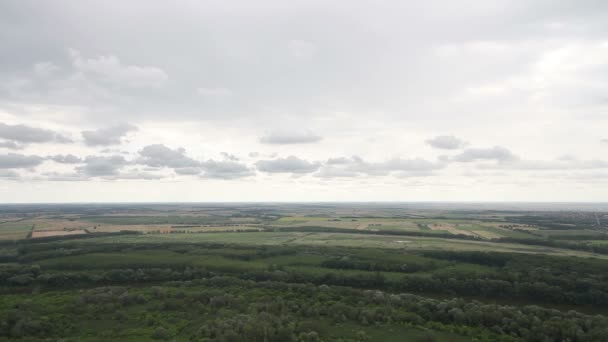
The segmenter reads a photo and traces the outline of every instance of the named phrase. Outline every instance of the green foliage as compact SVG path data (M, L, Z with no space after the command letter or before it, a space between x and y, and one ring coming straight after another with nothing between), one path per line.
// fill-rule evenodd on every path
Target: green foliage
M608 341L608 319L602 315L608 305L608 263L604 257L583 252L604 253L605 244L587 242L590 237L603 240L603 233L595 233L592 219L548 214L518 215L519 219L497 227L498 216L471 219L469 214L447 212L434 218L414 218L374 216L338 217L317 213L297 219L254 207L230 216L137 214L112 216L85 209L78 217L104 224L177 224L180 228L208 224L219 225L258 219L265 223L256 226L269 231L255 233L139 234L124 232L92 237L33 239L0 242L0 340L47 341L110 341L440 341ZM462 231L485 231L506 237L492 242L478 237L430 229L439 220L456 226ZM556 228L551 234L530 233L518 228L525 224ZM361 225L382 224L377 230L343 228L354 221ZM337 225L301 227L296 225L307 222ZM19 235L26 231L17 220Z

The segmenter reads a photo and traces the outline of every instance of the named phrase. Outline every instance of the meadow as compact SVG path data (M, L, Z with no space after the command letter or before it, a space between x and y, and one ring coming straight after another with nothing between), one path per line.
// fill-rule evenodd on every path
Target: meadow
M109 209L85 207L49 207L1 213L0 233L0 340L127 341L452 341L604 341L608 336L608 266L604 228L587 225L566 229L555 229L567 215L544 213L542 220L528 213L512 213L417 211L406 214L401 210L373 207L357 208L359 217L343 207L270 206L261 208L227 206L219 207L136 207L126 206ZM554 216L549 226L529 224L524 220L544 223ZM36 238L36 231L60 234Z

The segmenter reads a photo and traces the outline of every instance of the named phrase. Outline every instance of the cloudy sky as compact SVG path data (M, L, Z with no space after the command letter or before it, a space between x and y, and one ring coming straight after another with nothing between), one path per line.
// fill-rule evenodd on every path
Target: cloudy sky
M60 1L8 0L0 2L0 202L211 201L608 201L608 2L603 0L325 1L308 0L210 1Z

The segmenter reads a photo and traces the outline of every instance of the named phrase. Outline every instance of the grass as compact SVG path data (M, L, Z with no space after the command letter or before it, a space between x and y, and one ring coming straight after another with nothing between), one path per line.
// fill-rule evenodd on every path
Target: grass
M489 241L481 241L446 239L427 237L352 234L329 233L274 232L248 232L232 233L221 232L217 233L132 235L94 238L81 240L77 243L133 243L137 244L154 243L216 243L254 245L302 245L325 246L360 247L382 248L412 250L427 250L431 249L461 251L485 251L531 253L537 253L567 256L592 257L608 259L608 256L594 254L586 252L539 246L524 245L512 243L497 243Z
M33 223L30 221L26 220L22 221L7 222L0 224L0 240L15 240L22 239L26 238L32 229Z
M388 230L395 231L424 231L428 233L445 234L458 234L475 236L486 239L492 239L505 237L518 238L534 238L533 235L513 230L497 227L505 222L484 222L476 220L438 219L415 219L393 218L356 218L358 219L344 218L310 217L302 216L294 216L290 217L283 217L271 223L271 226L289 226L293 227L302 226L309 226L339 228L356 229L364 229L384 231Z
M111 216L108 215L104 216L93 216L83 217L82 219L90 222L97 223L117 225L139 225L162 224L182 224L186 225L207 224L230 223L233 221L229 217L219 216L195 216L177 215L155 216ZM243 223L243 218L234 222ZM252 218L247 221L254 221Z
M247 262L233 259L229 259L218 255L192 255L182 254L170 251L156 250L113 253L94 253L77 256L67 256L38 261L38 265L51 269L69 269L76 270L126 268L130 268L135 269L149 267L168 268L175 267L179 268L188 267L202 267L212 270L216 269L229 270L236 272L243 272L249 270L258 270L265 269L267 266L263 263L251 261Z

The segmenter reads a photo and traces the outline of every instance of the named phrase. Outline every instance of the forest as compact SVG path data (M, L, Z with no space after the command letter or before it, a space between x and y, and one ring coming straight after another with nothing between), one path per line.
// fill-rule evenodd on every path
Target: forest
M556 230L532 225L522 226L517 219L507 219L483 212L417 212L414 219L373 208L358 216L338 214L340 207L330 216L308 208L262 208L255 212L227 207L221 216L208 219L200 213L181 220L186 210L178 215L154 208L131 216L81 212L81 208L4 213L7 228L21 225L30 231L20 239L0 239L0 341L374 341L604 341L608 339L608 262L603 252L579 248L605 238L601 230L586 226L563 231L554 240L549 233ZM84 234L61 234L79 224L98 228ZM466 233L484 229L505 234L492 239ZM59 233L35 238L34 231ZM524 239L514 228L531 230ZM565 233L580 237L570 241L562 239ZM304 213L286 215L297 209ZM123 229L106 229L118 225Z

